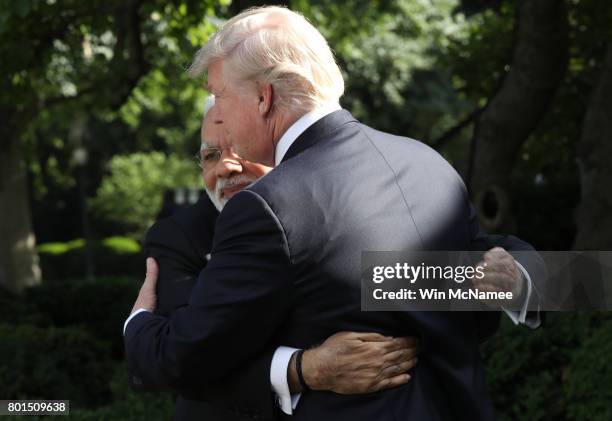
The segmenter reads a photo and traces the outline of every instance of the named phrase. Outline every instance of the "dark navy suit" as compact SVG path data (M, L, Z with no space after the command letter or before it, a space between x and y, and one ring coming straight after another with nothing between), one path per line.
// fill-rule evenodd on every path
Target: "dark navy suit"
M297 420L494 420L493 408L487 394L479 348L483 333L495 328L499 313L441 312L362 312L360 308L360 262L362 250L469 250L476 243L486 244L460 177L440 155L420 142L376 131L356 121L346 110L337 111L319 120L297 138L282 161L272 172L230 200L217 220L211 259L199 278L188 305L176 311L170 319L141 312L128 324L125 339L129 361L149 380L177 387L218 380L262 351L270 341L302 348L313 346L339 330L375 331L394 336L418 335L424 347L411 381L404 386L368 395L348 396L325 392L305 392L292 419ZM528 245L508 236L497 244L510 249L531 249ZM520 261L530 273L536 271L540 261Z

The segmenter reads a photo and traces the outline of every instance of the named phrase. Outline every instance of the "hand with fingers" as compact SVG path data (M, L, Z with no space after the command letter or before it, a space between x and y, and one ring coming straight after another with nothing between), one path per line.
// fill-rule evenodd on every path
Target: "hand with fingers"
M154 259L150 257L146 259L146 266L147 270L145 279L132 309L131 314L140 309L144 309L151 312L155 310L157 303L156 287L158 275L158 266Z
M483 257L483 261L479 262L477 266L482 266L484 271L484 276L481 278L475 277L473 280L473 287L484 292L512 292L513 296L513 301L485 301L486 304L496 307L502 306L507 307L513 307L522 301L520 298L524 289L525 280L514 259L506 250L500 247L495 247L485 253Z
M331 391L341 394L359 394L370 393L394 387L407 383L412 376L407 372L417 365L418 339L414 337L389 337L374 333L340 332L331 336L319 346L308 350L304 352L302 362L303 379L308 387L313 390L324 390ZM294 354L290 363L289 376L290 390L294 393L302 391L297 374Z

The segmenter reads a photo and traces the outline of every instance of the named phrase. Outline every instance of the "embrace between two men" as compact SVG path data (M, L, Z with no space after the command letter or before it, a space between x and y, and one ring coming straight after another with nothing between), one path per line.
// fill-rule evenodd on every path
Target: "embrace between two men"
M211 202L222 209L213 227L216 210L206 203L160 223L149 232L147 242L159 265L147 260L147 276L124 328L126 352L131 369L141 384L173 389L182 396L176 411L178 420L200 411L200 418L216 419L289 418L297 420L336 419L494 420L478 345L495 331L501 312L361 312L360 286L361 252L376 250L487 250L485 278L475 281L482 290L511 289L516 295L516 311L502 310L517 323L537 325L539 316L527 313L528 304L537 299L537 282L544 265L535 252L516 262L508 251L534 250L516 237L487 236L481 229L460 177L440 155L420 142L384 133L363 125L338 105L345 86L342 75L323 36L303 16L278 6L250 9L229 20L199 51L189 71L194 76L207 73L208 87L216 99L203 121L202 171ZM166 301L157 311L157 294Z

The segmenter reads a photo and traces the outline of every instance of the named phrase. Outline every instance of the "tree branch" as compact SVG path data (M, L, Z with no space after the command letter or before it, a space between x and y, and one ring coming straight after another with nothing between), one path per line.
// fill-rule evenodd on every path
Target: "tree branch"
M464 119L448 130L430 144L433 148L439 151L449 141L454 137L458 135L463 129L474 122L480 115L484 111L484 107L473 110L465 119Z
M44 107L48 107L53 106L74 100L82 97L87 94L94 92L96 88L93 84L84 88L79 89L76 95L69 96L63 95L59 95L46 98L37 98L36 108L39 110Z
M150 63L146 59L144 53L144 47L141 37L141 19L139 10L143 0L130 0L117 9L116 19L118 23L117 32L118 38L115 47L114 55L110 66L111 70L124 69L123 78L119 78L115 83L116 87L112 91L113 95L109 98L109 106L115 110L121 107L129 97L137 84L141 77L147 73L150 67Z

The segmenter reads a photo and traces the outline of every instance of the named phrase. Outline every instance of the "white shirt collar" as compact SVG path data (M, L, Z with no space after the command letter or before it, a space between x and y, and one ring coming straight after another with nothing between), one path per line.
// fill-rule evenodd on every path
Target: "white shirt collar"
M342 109L338 103L330 103L309 112L305 114L289 127L289 128L282 136L276 146L275 153L275 166L281 162L286 153L297 138L308 128L313 124L322 118L333 112Z

